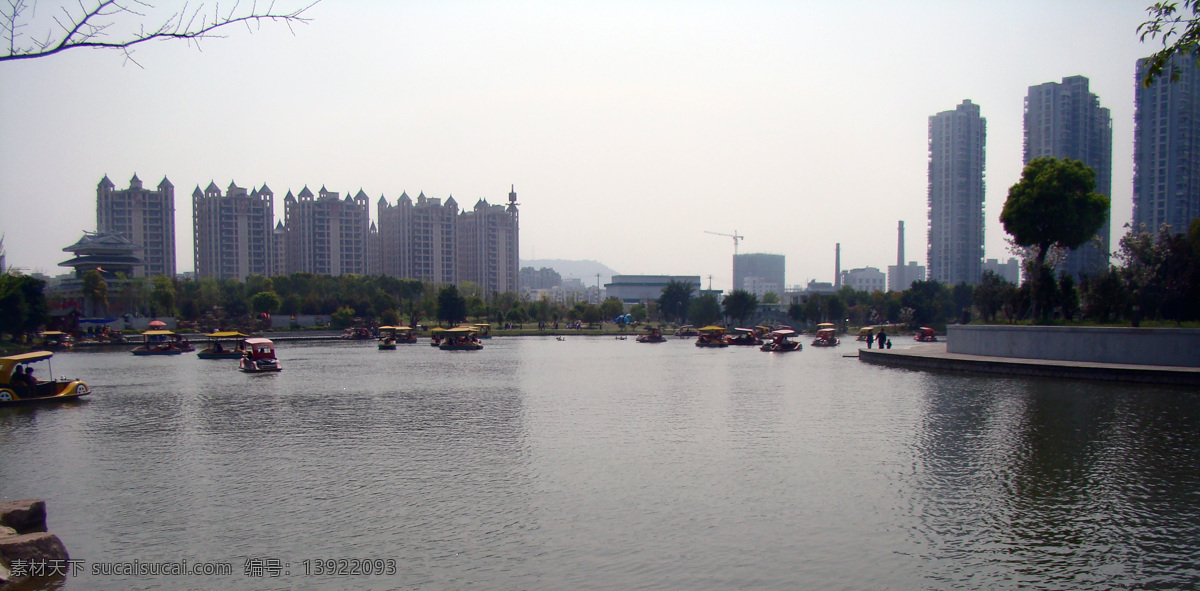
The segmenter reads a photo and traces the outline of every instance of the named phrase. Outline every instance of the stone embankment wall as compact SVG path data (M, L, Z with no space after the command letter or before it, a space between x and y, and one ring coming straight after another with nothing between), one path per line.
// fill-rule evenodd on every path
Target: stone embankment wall
M27 565L43 565L54 562L64 566L69 558L67 551L59 538L53 534L46 531L46 512L44 500L26 499L0 503L0 590L8 588L11 583L17 583L26 577Z
M950 325L947 336L947 353L953 353L1002 357L1123 364L1200 367L1200 329L1105 327L1091 327Z

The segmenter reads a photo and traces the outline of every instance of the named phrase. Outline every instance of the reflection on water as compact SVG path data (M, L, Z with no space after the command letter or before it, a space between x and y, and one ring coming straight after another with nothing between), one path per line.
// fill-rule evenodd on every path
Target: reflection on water
M55 356L55 371L86 378L96 394L81 404L0 409L0 498L45 497L52 529L79 561L228 561L235 574L223 577L78 576L66 579L65 589L194 588L745 588L1182 588L1200 584L1200 399L1192 392L1166 388L922 373L871 366L841 356L852 347L778 355L745 348L700 351L685 340L652 345L598 338L495 338L480 352L442 352L423 344L383 352L366 343L286 344L279 346L284 372L245 376L231 362L134 357L124 352L80 352ZM390 576L305 577L303 561L329 558L394 559L398 569ZM290 573L275 579L244 576L247 558L280 558Z
M1195 393L1149 387L1041 380L926 377L931 389L915 453L914 488L922 523L913 541L933 567L929 575L945 586L1000 585L1039 588L1192 588L1200 581L1195 565L1200 548L1200 462L1197 457L1200 422Z

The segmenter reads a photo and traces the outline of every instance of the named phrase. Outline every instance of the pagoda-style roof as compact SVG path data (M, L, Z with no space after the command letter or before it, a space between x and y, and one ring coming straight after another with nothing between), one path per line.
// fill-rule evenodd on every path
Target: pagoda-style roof
M75 254L74 258L61 262L59 266L74 268L77 276L81 276L88 271L95 269L101 272L102 276L112 279L118 272L130 276L134 275L135 269L145 267L145 262L136 254L143 248L118 233L95 233L85 232L84 236L74 244L62 249Z
M62 249L63 251L78 254L102 253L125 254L132 255L143 248L118 233L99 233L85 232L83 236L75 243Z

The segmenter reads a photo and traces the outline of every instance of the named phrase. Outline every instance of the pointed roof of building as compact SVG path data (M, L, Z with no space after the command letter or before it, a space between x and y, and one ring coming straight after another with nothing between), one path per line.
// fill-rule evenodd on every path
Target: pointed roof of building
M278 220L275 229L278 230L285 230L282 220ZM289 192L289 196L290 198L290 194Z
M106 173L99 183L99 186L104 187L115 187L115 185L109 178Z
M300 198L307 197L313 197L313 194L306 185L305 185L298 195ZM290 196L290 190L289 193Z
M259 191L260 194L268 194L273 195L273 193L266 184L264 182Z
M220 188L215 185L215 181L210 180L210 184L205 188L205 193L212 192L220 192Z
M381 194L381 196L377 202L377 205L381 205L385 206L389 205L384 195Z
M196 185L192 195L194 197L203 197L203 194L198 185Z
M484 198L480 198L475 205L474 208L475 209L485 208L489 206L488 202Z
M174 186L165 175L162 180L157 187L161 189L164 188L173 188Z
M292 203L296 202L296 198L295 197L292 193L290 189L289 189L284 198L285 203L292 202Z
M241 188L237 186L235 182L231 180L231 182L227 190L227 191L231 192L235 190Z
M365 193L361 187L357 194L355 194L355 199L369 199L369 197Z
M454 199L452 195L450 195L447 199L445 203L446 207L452 206L457 207L457 203Z
M406 192L402 192L401 196L398 198L397 203L398 205L403 202L404 203L412 204L411 198L407 194Z

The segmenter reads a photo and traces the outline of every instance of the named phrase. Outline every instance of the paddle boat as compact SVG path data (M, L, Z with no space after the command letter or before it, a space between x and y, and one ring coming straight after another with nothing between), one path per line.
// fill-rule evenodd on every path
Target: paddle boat
M437 327L430 329L430 333L431 341L430 345L434 347L439 347L445 338L445 333L447 329L440 327Z
M720 326L710 325L698 329L699 335L695 344L698 347L729 347L729 342L725 335L725 328Z
M802 343L790 340L790 338L796 335L796 331L789 329L781 329L773 331L769 334L770 341L765 343L760 347L760 351L769 352L789 352L802 350Z
M645 343L659 343L666 342L666 338L662 334L661 329L654 327L647 327L647 333L636 336L636 342Z
M45 361L47 366L45 375L52 376L52 369L49 364L49 360L54 354L49 351L36 351L0 358L0 405L4 405L29 402L58 401L73 400L89 394L90 390L84 382L75 379L39 380L29 370L30 364Z
M830 327L831 328L819 328L814 339L811 344L812 346L823 347L830 347L840 345L840 339L836 336L836 332L834 328Z
M212 340L209 344L198 352L198 359L241 359L245 350L242 342L248 335L235 331L218 331L203 335ZM227 347L222 341L232 341Z
M857 337L856 341L870 341L874 339L875 327L871 326L861 328Z
M921 342L937 342L937 338L935 330L929 327L920 327L914 336L914 340Z
M674 333L674 335L680 338L688 338L696 336L700 334L698 330L693 326L691 325L683 325L677 329Z
M439 345L439 349L443 350L458 351L470 351L482 349L483 345L479 343L473 327L455 327L457 328L448 329L443 332L444 338L443 342Z
M244 341L246 350L240 362L240 369L244 372L250 373L267 372L276 372L281 371L282 367L275 354L274 345L271 340L264 338L249 338Z
M70 334L60 331L44 331L38 334L42 341L35 346L39 349L51 351L62 350L70 350L74 344L74 339Z
M476 337L480 339L488 339L492 338L490 333L490 329L491 325L486 323L481 323L472 325L476 332Z
M368 340L374 338L370 330L364 327L354 327L345 329L344 333L340 337L341 339L350 340Z
M176 355L181 354L184 350L179 344L178 335L169 330L149 330L142 333L145 340L143 344L135 348L130 352L137 356L166 355Z
M387 325L377 327L380 337L378 344L378 350L396 350L397 334L398 327Z
M763 345L763 341L757 334L755 329L745 328L735 328L736 335L726 339L729 345L748 346L759 346Z

